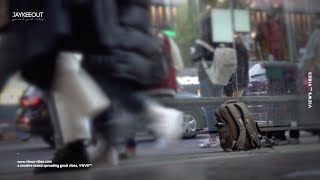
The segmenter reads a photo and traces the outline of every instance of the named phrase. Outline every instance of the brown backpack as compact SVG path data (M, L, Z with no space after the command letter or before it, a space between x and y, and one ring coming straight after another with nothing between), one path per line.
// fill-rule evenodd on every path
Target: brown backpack
M248 110L247 105L241 102L237 102L236 100L229 100L219 106L216 110L215 114L217 121L216 125L218 129L218 133L220 138L220 144L222 148L226 151L236 151L253 149L261 147L261 143L260 138L259 129L250 111Z

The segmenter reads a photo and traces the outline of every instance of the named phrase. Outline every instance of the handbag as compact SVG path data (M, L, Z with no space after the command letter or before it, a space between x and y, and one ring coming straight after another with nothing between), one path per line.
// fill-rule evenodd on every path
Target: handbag
M71 109L75 112L81 112L84 117L92 117L96 115L106 109L110 104L110 100L105 95L101 88L97 84L92 78L80 65L81 55L79 54L63 52L60 55L57 61L55 79L55 92L61 96Z
M197 44L205 48L211 52L214 53L214 58L212 63L210 67L204 59L201 60L203 66L211 82L215 85L227 85L232 75L235 71L237 66L237 58L235 49L231 48L224 47L215 49L207 43L201 40L196 40L196 44Z

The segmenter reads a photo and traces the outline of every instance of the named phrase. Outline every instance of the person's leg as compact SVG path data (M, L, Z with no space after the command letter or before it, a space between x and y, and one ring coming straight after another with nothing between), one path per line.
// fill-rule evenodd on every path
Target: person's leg
M133 132L134 133L130 133L128 137L126 137L125 143L125 147L124 151L119 154L120 159L126 159L134 157L136 155L136 151L137 143L135 137L135 133Z
M287 139L285 135L285 131L275 131L271 134L273 134L273 138L275 145L283 145L288 144L288 143Z
M286 140L285 131L274 131L273 134L274 137L281 140Z
M88 120L92 117L97 115L107 108L109 104L109 100L91 77L83 71L80 69L80 61L82 57L80 54L68 53L61 53L57 62L55 82L55 94L57 106L58 118L60 122L63 140L65 145L77 139L91 139L90 123Z
M210 107L205 107L203 108L206 124L208 128L208 131L209 137L204 143L200 144L200 147L215 147L219 146L219 141L217 131L217 129L215 125L217 122L214 114L215 108L216 107L208 106ZM220 86L214 85L209 81L211 80L205 80L201 82L200 87L202 89L200 89L202 97L221 97L223 94L223 86Z
M205 107L206 124L207 124L209 132L209 134L216 134L217 132L217 127L215 126L217 122L214 114L216 107L215 107L209 106L211 107ZM216 85L212 85L210 89L212 90L208 93L209 95L209 97L221 97L223 94L223 86Z
M202 143L198 145L203 148L210 147L218 147L219 145L219 138L217 133L217 129L215 126L216 122L217 123L214 113L215 110L214 107L205 107L203 108L206 124L208 129L208 133L209 137Z
M54 97L56 105L58 117L59 118L55 119L60 127L62 140L63 140L63 147L57 151L52 161L53 164L90 164L90 158L87 152L87 146L86 141L91 140L90 118L101 112L108 107L109 102L104 93L100 90L95 82L91 79L89 75L79 69L79 61L82 57L71 53L61 53L57 60L56 75L54 81ZM35 169L35 173L40 173L50 171L58 171L72 169L70 168L40 168ZM92 94L96 94L93 99Z
M215 134L217 132L217 128L215 127L216 121L216 119L214 113L215 110L214 107L207 107L203 108L203 109L205 113L204 115L205 117L206 124L208 129L208 133L211 134Z
M299 140L300 134L299 130L293 130L289 131L290 138L289 141L291 144L295 144L299 143Z
M243 91L244 93L243 89L237 89L239 90L235 90L233 91L233 95L231 96L235 97L239 97L243 96Z
M120 158L127 158L132 156L135 152L136 145L135 136L135 125L136 116L142 113L146 107L145 101L146 99L143 94L139 93L139 88L132 84L126 80L121 79L107 76L103 74L95 74L94 77L95 79L100 85L104 91L111 99L112 103L111 107L104 113L95 119L95 124L99 124L101 130L99 130L103 135L104 139L107 143L108 148L118 147L120 145L115 141L119 137L126 139L124 150L124 152L118 152ZM121 147L116 149L122 149Z
M199 85L201 97L210 97L210 91L211 91L210 87L211 81L208 79L201 79L203 80L199 80Z
M293 130L289 131L290 138L299 138L300 135L299 130Z
M210 83L211 83L209 79L203 79L199 81L199 84L201 97L210 97L210 91L211 91L210 87ZM211 119L212 108L208 107L203 107L203 109L206 125L209 131L210 134L210 132L209 128L212 128L211 123L212 122L208 120Z

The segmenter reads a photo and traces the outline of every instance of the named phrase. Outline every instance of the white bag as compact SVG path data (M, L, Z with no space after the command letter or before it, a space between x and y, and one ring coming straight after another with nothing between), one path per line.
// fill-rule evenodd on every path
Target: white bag
M55 79L55 91L61 95L65 100L75 111L81 112L83 116L92 117L96 115L104 110L109 106L110 102L108 98L96 83L91 77L80 65L80 61L83 55L74 53L64 52L60 54L57 64Z
M205 42L201 40L197 40L196 43L212 52L214 52L214 59L211 66L209 67L207 63L203 58L202 60L202 64L211 82L215 85L227 85L232 75L235 71L237 67L237 58L235 49L231 48L224 47L215 49L211 46Z

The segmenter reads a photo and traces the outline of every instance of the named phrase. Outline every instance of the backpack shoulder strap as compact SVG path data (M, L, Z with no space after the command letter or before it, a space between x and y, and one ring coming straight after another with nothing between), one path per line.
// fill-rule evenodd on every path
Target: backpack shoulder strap
M250 115L251 114L248 109L247 109L243 103L239 102L234 105L238 107L239 107L243 113L244 119L244 124L251 140L251 141L255 142L254 143L257 147L261 147L261 142L259 138L259 134L256 133L259 133L255 131L249 122L250 122L250 120L254 122L254 121Z
M240 114L234 105L235 104L229 104L225 106L229 109L231 115L233 118L233 119L237 125L239 130L239 136L233 149L236 150L242 150L244 149L244 145L246 137L246 129L244 125L244 123L240 115Z
M204 41L199 39L196 40L196 44L197 44L203 47L211 52L214 52L215 50L211 45Z

